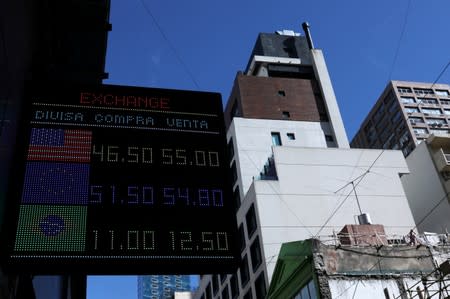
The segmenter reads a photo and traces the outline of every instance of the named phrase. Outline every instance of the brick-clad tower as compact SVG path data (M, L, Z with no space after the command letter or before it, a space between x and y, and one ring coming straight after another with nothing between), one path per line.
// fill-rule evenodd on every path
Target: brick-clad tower
M309 48L308 37L302 36L292 31L284 30L272 34L266 33L260 33L257 39L245 72L238 72L225 111L226 124L229 128L234 117L257 119L300 121L322 123L324 128L324 137L329 147L349 147L347 138L326 67L321 51Z
M275 151L285 147L294 156L299 155L293 151L300 148L317 152L321 149L340 150L347 152L349 145L331 82L321 50L314 48L308 33L304 36L289 30L285 30L272 33L259 33L245 71L238 72L225 109L225 121L227 129L228 148L230 153L230 166L233 177L233 201L235 201L241 247L241 263L237 272L230 275L204 275L194 299L243 298L264 298L272 275L274 263L280 244L288 240L292 237L301 238L301 234L286 235L284 219L288 219L290 214L278 213L285 208L277 194L273 199L270 194L279 187L291 185L278 177ZM301 185L302 175L297 171L295 185ZM258 187L266 182L272 182L264 191ZM269 225L270 229L262 228Z

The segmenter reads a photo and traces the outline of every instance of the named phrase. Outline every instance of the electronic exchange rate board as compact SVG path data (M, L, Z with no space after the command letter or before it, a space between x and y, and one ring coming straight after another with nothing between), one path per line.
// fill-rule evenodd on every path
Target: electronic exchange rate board
M40 273L64 273L76 271L95 274L122 273L223 273L235 271L239 256L238 252L235 211L231 197L231 187L221 98L219 94L213 93L104 85L90 88L36 88L29 93L31 101L25 119L23 150L18 150L16 188L19 192L12 192L10 215L12 231L8 243L8 261L11 268Z

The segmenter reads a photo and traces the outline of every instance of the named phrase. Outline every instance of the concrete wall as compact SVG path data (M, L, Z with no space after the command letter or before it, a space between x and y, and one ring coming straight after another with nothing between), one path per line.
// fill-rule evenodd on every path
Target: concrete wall
M252 203L256 205L259 225L258 232L264 244L263 248L269 281L282 243L310 238L317 234L325 241L341 230L344 225L356 223L355 217L360 213L350 181L355 180L356 192L363 212L370 214L373 222L383 224L388 235L406 235L415 226L398 173L407 173L408 169L401 151L393 151L323 148L305 148L282 146L273 148L278 176L278 180L255 180L248 192L237 215L239 223L244 223L246 211ZM328 223L321 229L329 217L343 201L342 205Z
M258 177L269 157L272 156L272 145L271 132L279 132L283 146L320 147L327 147L327 143L325 139L325 135L332 135L329 123L309 122L293 122L289 121L234 118L227 135L228 139L232 138L235 151L235 161L238 174L238 182L240 182L240 191L241 199L243 199L254 178ZM295 140L288 140L287 133L295 133ZM334 143L329 146L335 146Z
M379 275L402 274L408 273L412 274L420 272L427 273L432 272L435 268L431 254L425 246L418 248L406 245L399 247L391 247L385 246L378 249L373 246L365 246L357 247L341 246L340 248L330 247L325 247L320 250L323 256L323 265L320 270L326 271L327 275Z
M439 174L436 169L426 142L422 142L406 159L411 174L405 175L401 178L416 224L418 222L418 231L425 232L445 233L447 229L450 232L450 208L449 201L445 200L438 205L433 211L431 211L445 196L446 192L440 178Z
M318 49L312 49L311 51L313 58L313 65L316 77L320 85L321 90L324 100L328 115L332 128L338 147L343 148L348 148L350 147L342 119L333 88L323 55L322 51Z
M363 299L377 299L386 298L384 295L384 289L386 288L390 294L391 298L396 298L400 295L400 291L397 283L395 279L383 280L375 279L353 280L333 279L329 279L329 285L331 294L331 298L354 299L354 298Z
M282 243L310 238L318 234L324 242L331 239L333 235L341 230L345 224L356 223L355 217L360 214L353 187L348 183L355 179L355 188L362 211L370 214L374 224L383 224L388 235L405 236L415 224L398 174L409 172L402 154L398 151L364 150L354 149L274 147L275 162L279 181L254 181L255 191L254 198L248 196L244 199L257 202L259 221L264 248L269 281L275 264L272 256L277 256ZM333 217L327 222L328 218L334 213Z

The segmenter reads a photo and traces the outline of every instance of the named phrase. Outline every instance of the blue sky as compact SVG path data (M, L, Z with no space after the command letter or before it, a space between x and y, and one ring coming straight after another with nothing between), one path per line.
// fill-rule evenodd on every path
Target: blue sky
M267 0L237 0L219 1L195 0L191 1L159 0L134 0L124 1L112 0L110 19L113 30L109 33L106 68L110 78L104 82L111 84L221 92L224 103L228 98L237 71L244 70L258 33L289 29L302 33L301 22L310 22L315 47L323 50L349 140L353 137L367 113L390 80L434 82L450 60L450 25L448 16L450 0L384 0L372 1L350 0L316 0L312 1L298 0L273 1ZM98 277L90 277L87 298L136 298L136 277L115 278L114 281ZM450 84L450 66L440 78L439 83Z

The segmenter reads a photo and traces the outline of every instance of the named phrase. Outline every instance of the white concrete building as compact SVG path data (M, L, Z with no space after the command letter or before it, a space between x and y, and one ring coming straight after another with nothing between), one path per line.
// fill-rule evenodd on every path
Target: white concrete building
M356 217L363 213L369 213L374 223L384 224L389 235L405 235L415 225L400 180L400 175L409 172L401 151L350 149L342 120L323 56L321 50L308 48L308 39L298 35L279 34L260 34L256 43L246 72L238 74L225 111L230 162L234 178L234 198L237 208L237 217L242 246L241 251L242 262L237 272L230 275L203 275L194 299L263 298L266 294L281 245L286 242L307 239L317 235L321 237L337 233L344 225L357 223Z
M450 232L450 204L449 200L450 184L450 137L437 136L431 135L425 142L421 142L411 153L406 159L408 166L410 170L410 174L406 175L401 178L417 227L420 232L431 232L444 234Z

